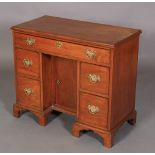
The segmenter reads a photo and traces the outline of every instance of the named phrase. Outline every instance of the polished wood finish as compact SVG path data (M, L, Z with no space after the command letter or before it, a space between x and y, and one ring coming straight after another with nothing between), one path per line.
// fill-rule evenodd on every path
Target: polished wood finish
M75 116L77 119L73 126L72 134L77 137L79 137L82 130L94 131L102 137L106 147L112 147L114 137L116 132L126 121L133 126L136 122L137 113L135 109L135 100L137 68L139 41L140 30L87 22L79 21L47 16L44 16L37 19L12 27L13 34L16 80L16 102L13 107L13 115L18 118L23 111L31 111L38 119L40 125L46 125L48 121L48 114L54 110Z
M109 68L105 67L98 66L90 64L82 63L81 64L81 69L80 67L81 72L80 77L80 88L84 90L86 90L100 94L108 95L109 93ZM91 80L89 78L90 73L92 75L94 75L99 76L100 80L95 83L91 82Z
M52 103L56 102L55 101L54 94L54 86L53 79L51 75L55 74L54 73L53 65L52 63L53 57L50 56L45 54L42 54L40 57L40 61L42 65L40 66L40 70L41 74L40 77L41 77L40 81L41 85L41 105L43 110L45 110L50 107L51 107Z
M124 41L126 41L126 39L130 39L134 36L138 35L141 31L140 30L122 27L95 23L88 22L68 19L61 18L59 17L44 16L33 20L29 21L18 25L11 28L19 32L36 36L40 36L52 39L61 40L68 41L66 42L81 43L87 45L101 47L106 47L104 46L112 47L117 45Z
M62 42L62 47L59 48L56 46L57 40L52 40L44 38L36 37L34 36L17 33L14 34L15 40L15 47L22 48L35 51L42 51L43 53L57 55L61 57L69 57L76 60L78 59L83 61L90 62L102 65L106 65L110 64L110 51L107 49L102 49L79 45L65 42ZM86 55L87 50L90 50L95 51L96 55L93 59L91 59ZM27 38L30 38L35 40L35 44L29 46L26 42Z
M110 106L111 112L109 128L111 129L115 127L125 116L135 110L135 104L136 84L137 68L138 52L139 40L139 36L138 36L133 39L124 43L116 48L114 53L113 62L113 70L112 77L113 75L112 81L113 85L112 92L111 104Z
M56 89L55 87L56 93L56 101L54 105L55 106L66 110L76 114L77 108L77 97L76 90L77 84L76 65L76 61L72 60L64 59L65 58L60 58L56 57L54 61L55 69L55 77Z
M40 108L41 107L40 102L40 82L36 80L32 80L27 78L19 77L17 77L17 95L18 93L17 102L18 102L25 105L25 106L29 105L27 106L33 106L37 108ZM30 95L26 94L25 90L23 89L31 89L32 91L32 93Z
M39 78L40 74L40 65L39 54L34 52L32 52L25 50L20 49L16 49L16 52L15 50L17 57L16 56L17 61L16 59L17 65L17 73L21 74L25 74L29 76L33 76L37 78ZM29 61L33 64L29 65L26 66L26 64L24 64L24 61Z
M93 126L104 129L107 129L107 125L108 109L108 99L107 99L100 97L84 93L80 93L79 111L80 114L78 119L79 119L80 122L87 124L91 126ZM88 107L89 105L93 105L99 108L99 111L95 114L90 113Z
M76 122L73 127L73 135L76 137L80 137L80 131L84 130L86 131L90 131L90 130L94 131L103 138L104 144L106 147L111 148L113 145L113 138L115 133L111 131L112 132L110 132L106 130L99 130L98 128L86 125L87 124L82 124L78 122Z

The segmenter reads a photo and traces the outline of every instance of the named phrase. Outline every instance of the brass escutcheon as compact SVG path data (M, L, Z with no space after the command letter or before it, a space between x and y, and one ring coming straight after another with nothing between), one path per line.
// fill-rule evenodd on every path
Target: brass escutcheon
M62 81L58 80L56 81L57 85L60 85L62 83L60 82Z
M63 44L61 41L56 41L55 45L57 48L61 48Z
M35 39L31 38L27 38L26 40L26 44L29 46L33 46L31 45L35 44Z
M26 59L25 60L24 58L23 63L25 67L29 67L32 66L32 60Z
M32 94L33 92L34 91L30 88L24 88L24 93L28 96Z
M96 57L96 51L94 51L90 49L86 49L86 54L88 58L92 58Z
M88 78L91 83L95 83L100 82L101 79L99 75L94 74L90 74L89 73Z
M88 112L91 114L95 114L99 112L99 107L98 107L94 105L88 105Z

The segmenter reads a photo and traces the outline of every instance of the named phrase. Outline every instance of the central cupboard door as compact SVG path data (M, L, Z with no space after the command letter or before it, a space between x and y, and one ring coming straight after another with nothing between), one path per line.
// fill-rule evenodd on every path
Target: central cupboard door
M55 106L61 110L64 111L74 114L76 114L77 108L77 65L76 61L63 58L55 57L54 60L55 75L56 91L56 104Z

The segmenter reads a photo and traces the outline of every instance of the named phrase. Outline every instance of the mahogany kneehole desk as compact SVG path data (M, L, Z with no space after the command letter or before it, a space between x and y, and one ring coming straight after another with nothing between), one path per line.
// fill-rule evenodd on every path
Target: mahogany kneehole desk
M139 42L140 30L93 23L48 16L44 16L37 19L12 27L13 33L16 80L16 102L13 107L13 113L15 117L19 117L22 111L28 110L35 114L38 118L40 125L46 125L49 113L54 110L74 115L77 119L72 130L73 135L79 137L81 130L91 130L100 135L103 138L105 147L112 147L113 137L117 129L126 121L133 125L136 121L135 100L137 66Z

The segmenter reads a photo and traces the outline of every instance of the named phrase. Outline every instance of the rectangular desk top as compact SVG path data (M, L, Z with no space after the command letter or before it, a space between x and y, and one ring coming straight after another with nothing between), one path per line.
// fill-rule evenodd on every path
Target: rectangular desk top
M113 47L125 40L135 35L141 34L141 30L122 27L101 24L82 21L67 19L58 17L46 16L42 16L42 17L23 23L12 27L13 30L28 34L35 35L47 38L54 39L76 43L82 43L86 45L103 46L107 45L105 46Z

